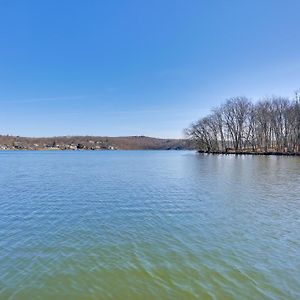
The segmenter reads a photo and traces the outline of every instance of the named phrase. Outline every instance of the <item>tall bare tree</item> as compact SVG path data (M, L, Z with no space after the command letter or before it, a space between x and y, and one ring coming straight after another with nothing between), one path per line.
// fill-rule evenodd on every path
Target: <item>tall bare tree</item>
M244 151L275 152L289 152L293 153L300 152L300 96L298 90L294 101L290 101L288 98L278 97L265 98L254 105L247 97L234 97L229 99L219 107L213 109L211 114L201 119L194 123L186 130L187 136L196 141L200 150L208 152Z

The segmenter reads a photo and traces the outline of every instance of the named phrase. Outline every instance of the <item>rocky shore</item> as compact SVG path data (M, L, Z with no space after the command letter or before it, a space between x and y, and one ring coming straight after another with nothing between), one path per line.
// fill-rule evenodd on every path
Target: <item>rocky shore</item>
M278 156L300 156L300 152L287 152L269 151L258 151L260 152L254 151L233 151L235 150L227 151L204 151L198 150L198 153L210 154L215 155L252 155L269 156L273 156L271 155Z

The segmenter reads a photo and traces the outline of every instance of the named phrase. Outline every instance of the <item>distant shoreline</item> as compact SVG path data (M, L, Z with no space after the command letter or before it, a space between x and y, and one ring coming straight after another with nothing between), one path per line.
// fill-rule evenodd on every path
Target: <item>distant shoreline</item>
M70 136L48 137L25 137L4 135L0 135L0 150L39 150L43 151L50 150L97 150L95 151L104 150L196 150L195 144L192 141L184 139L170 139L156 138L144 136L126 136L122 137L92 136Z
M29 149L17 149L11 148L13 149L0 149L0 152L14 151L18 152L19 151L23 152L30 151L67 151L71 152L76 151L74 152L87 151L93 151L97 152L106 151L198 151L195 149L170 149L150 149L152 148L146 149L59 149L49 148Z

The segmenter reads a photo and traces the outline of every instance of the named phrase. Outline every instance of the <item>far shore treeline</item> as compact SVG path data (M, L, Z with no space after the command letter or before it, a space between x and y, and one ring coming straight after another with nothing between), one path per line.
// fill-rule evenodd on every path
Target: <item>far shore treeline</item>
M144 136L124 136L119 137L97 136L71 136L49 137L45 137L41 138L37 137L25 137L5 135L0 135L0 150L186 150L195 149L193 142L185 139L170 139L156 138Z
M282 97L269 97L254 103L245 97L233 97L220 106L213 109L209 115L204 117L193 123L185 130L188 137L196 142L199 152L216 153L283 154L300 154L300 98L297 92L292 100Z

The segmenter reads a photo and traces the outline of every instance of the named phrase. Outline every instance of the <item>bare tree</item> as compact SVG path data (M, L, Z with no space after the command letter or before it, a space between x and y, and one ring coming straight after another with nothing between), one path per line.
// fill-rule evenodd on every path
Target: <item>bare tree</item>
M300 152L300 100L299 92L296 92L295 100L291 102L288 98L276 97L266 98L255 104L245 97L234 97L229 99L221 106L213 109L211 114L199 120L191 125L186 131L187 136L196 141L200 151L209 152L224 152L229 151L239 152L243 151L262 152L288 152L293 153Z

